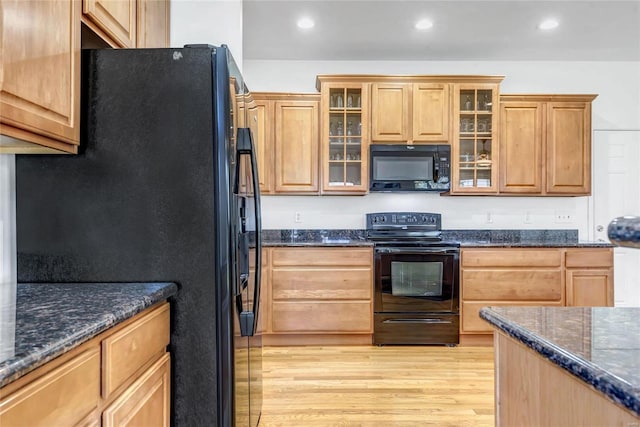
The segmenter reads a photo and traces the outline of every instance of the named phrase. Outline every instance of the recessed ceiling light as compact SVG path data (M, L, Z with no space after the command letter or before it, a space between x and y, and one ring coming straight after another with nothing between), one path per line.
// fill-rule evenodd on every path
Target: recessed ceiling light
M418 21L417 21L415 25L415 29L420 30L424 30L429 29L433 27L433 22L427 19L422 19Z
M538 25L538 29L545 30L549 30L554 29L558 27L559 23L557 20L553 19L547 19L543 21Z
M297 21L297 26L301 29L309 29L313 28L315 24L313 20L307 17L303 17Z

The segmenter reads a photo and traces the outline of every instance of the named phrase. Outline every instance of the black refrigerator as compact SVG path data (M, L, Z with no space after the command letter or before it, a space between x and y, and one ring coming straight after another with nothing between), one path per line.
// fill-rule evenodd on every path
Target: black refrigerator
M18 282L123 282L174 281L180 289L171 302L172 418L173 426L257 426L262 406L261 359L262 348L258 320L260 294L261 240L259 189L249 116L253 101L227 46L192 45L173 49L111 49L82 51L81 144L78 155L16 156Z

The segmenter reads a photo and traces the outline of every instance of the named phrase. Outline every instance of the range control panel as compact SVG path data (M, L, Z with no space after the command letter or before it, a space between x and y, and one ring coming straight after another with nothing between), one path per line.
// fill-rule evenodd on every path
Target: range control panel
M366 214L367 230L378 229L417 228L432 230L441 230L441 214L431 213L409 212L385 212L383 213L372 213Z

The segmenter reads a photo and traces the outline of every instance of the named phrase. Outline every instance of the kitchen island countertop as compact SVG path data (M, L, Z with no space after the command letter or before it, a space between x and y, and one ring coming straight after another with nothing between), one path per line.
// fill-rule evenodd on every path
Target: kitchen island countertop
M601 393L609 399L640 417L640 308L625 307L486 307L480 310L480 316L502 332L528 347L540 356L556 365Z
M19 283L16 287L15 297L8 301L2 301L0 324L3 333L0 336L0 388L51 360L87 341L110 328L154 305L176 294L178 290L176 283L157 282L150 283Z

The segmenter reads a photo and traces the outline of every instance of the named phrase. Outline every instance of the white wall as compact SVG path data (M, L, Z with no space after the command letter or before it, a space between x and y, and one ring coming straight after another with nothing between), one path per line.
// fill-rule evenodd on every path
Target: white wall
M16 283L16 263L15 226L15 155L0 154L0 296L5 286Z
M593 104L592 129L640 129L640 62L540 62L518 61L464 62L390 61L280 61L245 60L243 73L249 87L254 91L299 92L316 92L315 79L317 74L454 74L506 75L501 85L501 93L588 93L599 94ZM263 227L268 228L362 228L364 224L364 213L388 210L417 210L442 213L444 228L577 228L583 240L589 235L589 197L442 197L432 194L375 194L364 196L269 196L263 198ZM566 223L558 223L555 218L557 213L570 213L574 219ZM295 212L300 212L301 222L294 222Z
M175 47L180 47L186 44L204 44L219 45L224 44L228 45L240 70L242 70L243 47L242 42L242 0L171 0L170 15L170 46Z

